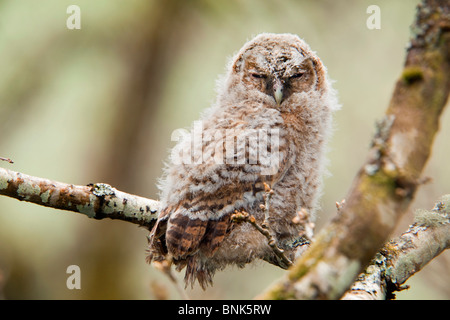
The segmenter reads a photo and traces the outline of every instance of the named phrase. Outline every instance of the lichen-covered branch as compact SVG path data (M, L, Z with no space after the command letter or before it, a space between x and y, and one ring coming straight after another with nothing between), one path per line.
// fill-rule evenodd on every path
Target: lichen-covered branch
M368 268L361 274L348 292L344 295L343 299L350 300L380 300L393 297L393 292L405 289L403 285L409 278L424 267L429 262L443 251L450 248L450 195L446 195L439 201L431 211L427 210L418 210L416 213L415 223L410 226L408 230L399 237L391 241L384 246L372 261Z
M384 119L380 124L367 160L358 173L348 194L345 205L333 221L321 230L308 250L296 261L286 277L270 288L258 298L273 299L339 299L369 263L388 238L400 218L407 210L421 181L421 174L430 155L433 141L439 127L439 118L447 101L450 89L450 5L448 0L424 0L418 8L416 21L413 28L416 32L408 49L404 70L396 85L392 98Z
M0 168L0 195L2 195L48 207L81 213L90 218L99 219L107 218L122 220L141 225L150 229L155 222L159 209L159 205L158 201L152 200L122 192L113 188L107 184L101 183L84 186L63 183L41 178L31 176L2 168Z

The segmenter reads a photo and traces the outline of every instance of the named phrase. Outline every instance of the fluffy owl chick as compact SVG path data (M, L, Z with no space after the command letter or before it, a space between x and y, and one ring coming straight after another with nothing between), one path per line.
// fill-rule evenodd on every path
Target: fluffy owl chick
M330 131L332 111L338 108L337 99L328 79L326 69L308 45L296 35L264 33L247 42L231 61L227 73L219 84L217 101L193 127L190 135L185 135L172 150L171 158L160 186L161 211L157 222L149 236L149 252L148 261L159 261L170 258L180 271L186 266L185 281L191 285L197 280L203 288L212 283L212 277L216 271L232 264L242 267L256 259L262 259L285 268L269 246L266 238L249 223L236 223L231 217L232 213L245 211L255 217L257 223L267 222L270 231L278 246L292 259L295 253L295 244L304 226L292 221L302 208L313 214L321 191L321 182L324 169L324 147ZM265 203L264 184L268 184L273 191L267 209L260 206Z

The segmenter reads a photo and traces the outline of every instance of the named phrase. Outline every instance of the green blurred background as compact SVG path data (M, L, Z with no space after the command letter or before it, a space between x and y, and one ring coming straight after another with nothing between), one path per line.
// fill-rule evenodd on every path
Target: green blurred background
M12 158L15 164L0 163L2 167L32 175L75 184L106 182L121 190L150 198L157 198L156 182L173 143L170 138L173 130L189 126L214 99L215 82L224 69L227 59L251 37L261 32L288 32L297 34L308 42L323 60L338 89L342 110L335 114L335 133L330 144L330 177L326 178L322 207L316 228L321 228L335 213L335 202L344 198L357 171L365 159L377 120L382 117L402 68L417 0L266 1L260 0L225 1L209 0L182 1L60 0L0 0L0 156ZM125 222L106 220L96 221L77 214L45 208L0 196L0 297L8 299L129 299L180 298L173 286L160 272L145 263L146 230ZM284 271L261 262L241 270L230 268L215 275L215 286L204 292L198 288L187 290L191 298L208 299L240 299L251 298L283 275ZM449 142L450 130L450 111L446 109L425 175L432 177L433 182L420 188L410 213L404 218L397 232L403 231L412 220L414 208L430 208L442 194L450 192ZM447 251L410 280L411 289L398 294L398 298L450 299L450 257ZM73 263L81 267L81 290L68 290L66 268ZM81 8L81 30L68 30L66 7L75 3ZM366 8L374 3L381 8L381 30L368 30Z

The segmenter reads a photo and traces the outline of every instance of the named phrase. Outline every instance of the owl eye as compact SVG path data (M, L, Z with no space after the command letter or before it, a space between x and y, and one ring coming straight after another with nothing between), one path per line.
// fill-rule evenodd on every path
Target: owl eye
M303 72L299 72L295 74L290 77L291 79L300 78L305 74Z
M251 73L252 77L259 79L263 79L267 78L267 76L263 74L257 73L252 73L252 75Z

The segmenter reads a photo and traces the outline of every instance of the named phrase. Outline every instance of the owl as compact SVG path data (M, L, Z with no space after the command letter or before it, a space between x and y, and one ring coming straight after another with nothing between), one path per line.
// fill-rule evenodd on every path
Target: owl
M225 75L218 81L217 98L215 102L192 127L190 133L179 134L179 141L173 149L159 187L161 208L158 219L149 236L148 262L166 260L173 262L179 272L185 267L185 283L193 285L196 279L202 288L211 285L214 273L230 265L241 267L258 259L286 268L269 245L266 237L250 223L238 222L231 217L237 212L247 212L260 224L265 223L277 246L292 260L295 256L297 242L305 226L294 222L299 210L307 210L311 216L316 211L321 190L326 142L331 130L333 111L339 108L335 92L327 75L326 69L318 57L302 39L295 35L263 33L246 43L230 61ZM267 185L271 189L269 202L267 196Z

